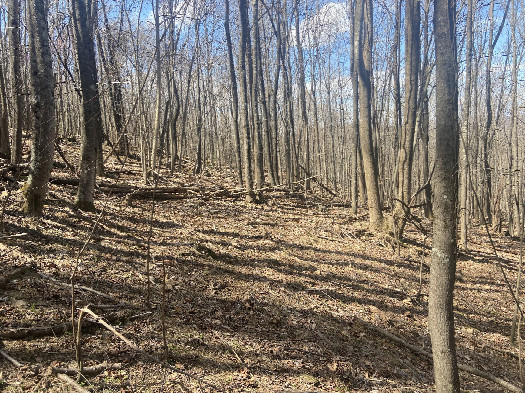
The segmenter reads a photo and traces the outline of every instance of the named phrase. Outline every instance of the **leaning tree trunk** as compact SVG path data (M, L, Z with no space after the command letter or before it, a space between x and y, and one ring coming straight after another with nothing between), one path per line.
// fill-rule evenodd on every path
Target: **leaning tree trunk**
M72 12L75 35L75 41L82 94L81 116L83 120L79 185L75 204L79 208L85 210L94 210L94 194L97 160L97 154L103 154L100 150L100 139L103 129L98 89L98 77L93 35L93 25L96 19L94 13L96 6L91 2L97 0L72 0Z
M434 21L436 64L436 132L435 168L433 181L434 199L434 214L433 243L430 278L428 314L433 356L435 381L437 393L460 392L454 333L453 295L456 265L456 221L458 145L458 111L457 88L456 38L455 25L456 13L455 0L434 0Z
M24 211L32 215L41 215L44 201L47 191L47 186L52 168L55 136L55 114L54 91L54 80L51 53L49 42L49 32L47 20L47 2L43 0L27 0L30 59L32 111L34 127L29 179L24 187L25 199Z
M369 221L371 229L376 230L383 230L383 217L381 203L379 194L378 173L377 161L373 151L372 118L371 114L372 100L372 86L371 82L372 62L372 26L373 4L372 0L358 0L357 3L354 18L356 25L356 34L359 34L359 43L356 49L357 53L356 59L359 78L359 132L368 201Z

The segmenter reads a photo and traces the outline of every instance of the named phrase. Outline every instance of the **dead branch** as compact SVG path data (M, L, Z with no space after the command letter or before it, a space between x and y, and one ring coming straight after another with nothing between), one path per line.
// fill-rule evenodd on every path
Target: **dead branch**
M56 336L72 331L72 324L69 322L64 322L53 325L27 328L13 328L4 330L0 330L0 339L8 340L31 339L47 336ZM83 317L82 324L82 329L99 327L99 324L94 320ZM127 319L121 315L116 314L112 314L106 318L113 323Z
M14 366L19 368L23 366L22 364L15 359L13 358L4 351L5 350L0 349L0 355L1 355L8 361L14 365Z
M64 374L56 374L57 378L71 386L74 390L80 393L91 393L91 392L80 385L68 376Z
M84 307L81 312L91 315L94 319L97 322L103 326L115 335L126 344L135 351L141 354L149 360L162 366L163 367L182 375L195 380L204 385L213 389L213 390L226 393L223 389L204 380L192 374L179 369L171 365L156 358L147 352L141 349L135 344L128 339L123 335L117 331L114 327L105 321L99 316L92 311L88 307Z
M112 296L89 287L81 285L75 285L75 289L78 289L83 291L92 293L99 296L112 301L116 303L113 307L117 306L136 307L132 304L124 301L121 301ZM66 288L71 288L71 284L62 282L52 277L42 273L38 272L37 274L42 278L49 281L55 285L60 286Z
M94 376L99 374L107 370L118 370L122 368L122 363L116 363L110 364L105 362L98 365L87 367L83 367L82 372L77 369L64 368L58 367L52 367L53 374L63 374L74 377L81 373L84 376Z

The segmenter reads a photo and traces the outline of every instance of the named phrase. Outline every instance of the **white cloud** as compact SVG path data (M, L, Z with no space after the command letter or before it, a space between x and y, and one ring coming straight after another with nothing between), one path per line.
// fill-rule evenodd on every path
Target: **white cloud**
M319 9L317 13L307 18L300 22L300 31L302 43L305 48L321 45L326 45L331 43L340 34L350 31L351 23L348 16L348 11L346 2L329 2Z

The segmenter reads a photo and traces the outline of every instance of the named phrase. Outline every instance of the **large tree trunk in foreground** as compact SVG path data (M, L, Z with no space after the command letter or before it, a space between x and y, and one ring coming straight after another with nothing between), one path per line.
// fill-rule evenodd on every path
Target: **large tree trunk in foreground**
M453 294L456 264L456 222L458 143L458 125L457 76L455 22L456 9L454 0L435 0L434 21L436 60L436 139L435 168L433 181L434 199L434 215L433 244L430 277L429 302L429 328L432 345L435 380L437 393L460 392L454 333Z
M41 215L53 162L55 130L54 79L53 74L51 53L49 43L49 32L47 20L47 2L43 0L29 0L27 4L28 10L28 22L30 57L31 85L33 122L34 126L29 179L24 187L25 199L24 211L32 215Z

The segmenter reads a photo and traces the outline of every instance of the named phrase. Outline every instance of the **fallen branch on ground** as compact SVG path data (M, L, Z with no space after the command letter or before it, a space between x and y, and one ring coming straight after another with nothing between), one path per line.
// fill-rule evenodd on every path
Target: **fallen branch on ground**
M179 369L171 365L156 358L147 352L141 349L135 344L128 339L123 335L117 331L114 327L105 321L99 316L92 311L87 307L85 307L80 310L81 313L85 313L90 315L100 324L110 331L131 348L153 362L158 364L163 367L197 381L201 384L220 392L226 392L223 389L204 380L203 379L192 374Z
M4 358L15 366L19 368L22 367L22 364L15 359L11 357L11 356L1 349L0 350L0 356L1 354Z
M64 374L56 374L57 378L71 386L74 390L80 393L91 393L90 391L84 388L68 376Z
M27 328L13 328L4 330L0 330L0 339L9 340L30 339L48 336L56 336L72 331L72 324L69 322L65 322L53 325ZM99 326L98 322L93 320L84 318L82 322L82 329L93 328ZM123 319L122 316L115 314L107 318L113 323Z
M420 355L429 359L432 361L432 354L417 346L409 343L397 336L384 329L373 325L359 318L357 320L368 329L376 332L394 342L403 346ZM523 393L522 389L494 375L465 364L458 363L458 368L462 371L464 371L482 378L500 385L509 391L519 393Z
M92 376L97 375L107 370L118 370L122 368L122 364L120 363L109 364L105 362L98 365L86 367L83 367L81 372L77 369L64 368L58 367L52 367L52 372L55 374L64 374L70 376L76 376L81 373L84 376Z
M135 308L133 304L123 301L121 301L112 296L94 289L92 288L80 285L75 285L75 289L78 289L84 291L89 292L104 298L112 301L116 303L115 306L123 306ZM39 277L40 277L58 286L66 288L71 288L71 283L65 283L45 274L41 273L37 273Z

